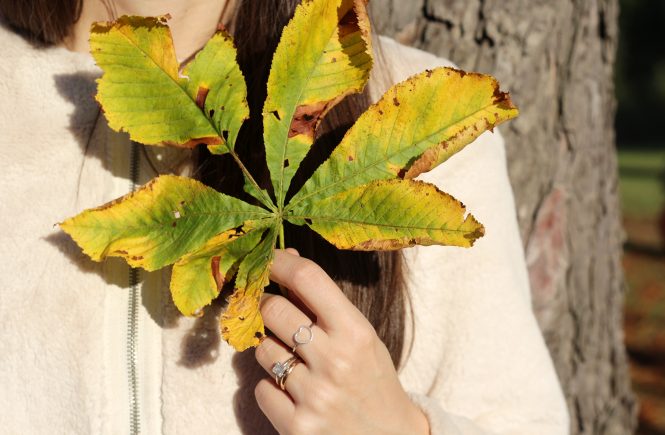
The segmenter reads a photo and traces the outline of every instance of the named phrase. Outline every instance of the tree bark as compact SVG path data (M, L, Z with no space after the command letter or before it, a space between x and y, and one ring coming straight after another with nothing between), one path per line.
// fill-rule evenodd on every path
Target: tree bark
M621 265L623 234L620 222L618 195L618 174L614 132L615 106L613 72L618 36L618 0L371 0L378 31L400 41L451 59L463 69L492 74L501 82L502 89L510 91L521 112L520 117L501 128L507 143L510 176L515 191L517 211L531 279L534 309L552 355L568 401L573 434L625 434L634 432L636 425L636 401L631 391L623 335L623 301L625 285Z

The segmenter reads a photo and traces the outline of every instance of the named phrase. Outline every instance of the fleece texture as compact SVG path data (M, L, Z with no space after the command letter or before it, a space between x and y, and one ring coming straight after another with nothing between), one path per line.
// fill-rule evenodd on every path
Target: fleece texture
M54 225L69 216L127 193L131 186L130 155L139 156L139 182L144 182L161 172L178 170L188 155L156 148L134 149L125 135L110 131L93 100L94 80L100 73L88 55L71 53L61 48L37 49L5 27L0 27L3 54L0 66L0 206L2 259L0 266L0 423L3 433L122 434L130 431L127 329L130 303L129 270L121 261L93 263ZM399 377L413 400L427 414L433 434L473 434L556 435L568 433L568 417L560 386L531 309L529 285L507 172L503 139L497 132L486 134L442 166L421 177L460 199L486 227L486 235L472 248L433 247L406 249L407 280L413 306L413 328L407 331L408 343ZM139 275L136 398L141 433L188 433L259 434L275 432L252 398L255 383L265 375L250 351L238 354L220 340L217 324L222 302L213 304L201 318L185 318L176 311L168 291L168 271ZM448 64L443 60L383 38L382 45L392 81L399 81L426 68ZM371 90L375 99L384 90L375 76Z

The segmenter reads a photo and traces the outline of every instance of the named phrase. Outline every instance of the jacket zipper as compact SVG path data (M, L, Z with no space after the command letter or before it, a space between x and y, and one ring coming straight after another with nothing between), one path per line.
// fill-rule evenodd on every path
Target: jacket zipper
M129 403L129 431L131 435L138 435L140 432L140 407L138 391L138 344L139 286L139 270L135 268L130 268L129 277L129 284L130 292L128 304L127 323L127 336L126 347L128 379ZM131 192L135 191L139 182L139 172L140 166L139 157L139 145L132 140L131 145L130 170L130 188Z

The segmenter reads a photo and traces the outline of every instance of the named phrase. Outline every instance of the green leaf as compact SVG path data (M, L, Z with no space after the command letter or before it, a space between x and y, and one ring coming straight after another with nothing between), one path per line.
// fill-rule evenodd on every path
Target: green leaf
M202 246L213 236L241 225L246 221L271 217L267 211L216 191L192 179L168 175L156 178L137 191L100 207L86 211L59 224L93 260L100 261L107 257L123 257L132 267L141 267L147 270L156 270L173 263L181 257Z
M201 248L184 256L175 263L172 271L170 288L174 302L180 312L187 316L202 314L202 308L210 304L219 294L223 285L231 279L240 261L258 245L265 228L252 228L251 223L240 228L229 230L212 238Z
M506 93L499 91L498 84L492 77L448 68L440 68L421 73L391 88L378 103L372 106L361 116L326 162L320 166L302 188L292 199L287 209L293 209L295 214L301 214L307 202L315 201L375 180L401 178L412 178L435 167L462 149L485 131L517 115L517 110Z
M92 26L90 42L92 55L104 73L98 84L97 100L102 106L110 127L115 130L128 132L132 140L148 145L167 145L190 148L204 142L213 154L223 154L230 152L239 165L258 200L269 209L275 209L268 194L261 190L234 152L235 142L241 126L249 114L246 85L236 60L236 50L230 37L220 29L184 70L188 77L180 74L170 31L166 23L168 17L134 17L124 16L113 22L96 23Z
M122 17L115 22L94 24L91 30L90 44L92 53L97 63L104 71L103 77L98 80L97 100L102 104L110 127L115 130L128 132L132 140L151 145L171 145L183 147L190 147L203 142L211 145L224 143L222 138L186 90L187 80L179 75L179 68L169 29L165 24L166 18Z
M232 148L239 129L249 112L246 102L246 86L236 61L235 49L229 36L222 31L218 31L185 71L189 79L180 74L170 31L166 23L166 17L149 18L124 16L112 23L97 23L92 27L90 41L91 51L97 63L105 72L98 82L97 100L102 104L111 129L128 131L132 140L149 145L168 145L191 148L201 142L210 145L213 152L220 153L230 151L225 145L227 135Z
M271 265L274 257L274 250L277 234L275 228L271 227L261 243L251 253L246 256L240 265L236 279L235 291L229 299L229 305L220 319L222 337L238 351L243 351L250 347L257 346L265 334L264 326L259 307L264 288L268 285Z
M370 36L370 26L365 7L366 0L305 1L297 7L294 17L286 27L274 56L268 83L268 94L263 111L267 163L270 171L277 204L282 206L291 181L300 164L313 144L316 128L328 111L346 96L353 93L361 92L367 82L372 64Z
M234 148L239 131L245 120L249 118L249 107L247 103L247 91L245 81L236 60L236 50L230 36L224 30L218 30L202 50L198 53L193 61L185 67L183 74L188 77L187 88L189 95L211 120L217 132L221 133L222 138L226 137L228 146L222 145L213 145L208 148L215 154L223 154Z
M305 222L314 230L339 249L366 250L394 250L417 245L444 245L469 247L484 234L484 228L471 214L465 216L466 211L464 205L449 195L438 190L434 185L414 180L382 180L352 189L318 201L308 202L299 215L288 219L294 223Z

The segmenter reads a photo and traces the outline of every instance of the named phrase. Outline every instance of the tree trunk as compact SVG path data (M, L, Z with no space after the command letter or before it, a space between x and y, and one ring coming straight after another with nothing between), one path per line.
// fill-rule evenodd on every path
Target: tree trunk
M516 197L518 216L531 276L534 309L552 355L568 401L573 434L632 434L636 424L636 403L630 387L622 330L624 282L621 266L623 234L621 227L618 200L618 174L613 124L615 111L613 72L618 33L618 6L615 0L371 0L379 32L454 61L463 69L489 73L496 76L521 110L520 117L501 128L508 145L509 170Z

